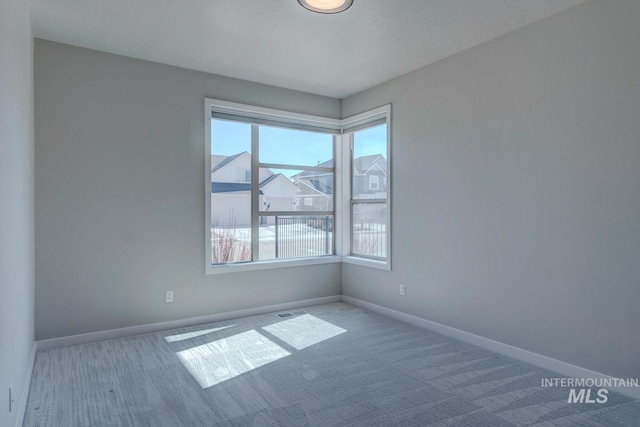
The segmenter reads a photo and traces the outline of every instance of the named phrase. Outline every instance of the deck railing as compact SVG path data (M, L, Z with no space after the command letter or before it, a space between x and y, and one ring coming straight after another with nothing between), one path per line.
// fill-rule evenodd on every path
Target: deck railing
M333 217L327 216L301 217L297 216L275 216L275 258L295 258L328 255L333 254Z

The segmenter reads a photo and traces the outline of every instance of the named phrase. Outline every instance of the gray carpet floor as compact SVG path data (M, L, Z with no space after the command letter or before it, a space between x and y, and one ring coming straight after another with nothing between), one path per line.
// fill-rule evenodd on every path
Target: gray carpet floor
M605 404L567 403L569 389L542 387L541 380L559 375L501 355L343 303L307 307L291 319L269 314L38 352L36 358L25 416L24 426L326 426L522 426L640 426L640 402L612 392Z

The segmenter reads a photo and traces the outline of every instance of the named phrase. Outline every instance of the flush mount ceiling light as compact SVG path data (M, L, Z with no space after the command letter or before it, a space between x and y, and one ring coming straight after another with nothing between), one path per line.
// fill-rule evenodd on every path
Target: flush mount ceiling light
M328 14L332 14L341 12L346 10L353 4L353 0L298 0L299 4L305 8L311 11L319 13Z

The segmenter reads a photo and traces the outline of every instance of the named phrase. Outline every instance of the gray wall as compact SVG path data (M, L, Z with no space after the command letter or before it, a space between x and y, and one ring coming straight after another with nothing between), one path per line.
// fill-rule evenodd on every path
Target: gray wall
M348 295L614 376L636 378L640 371L640 56L640 1L634 0L588 2L343 100L345 117L385 103L392 103L393 171L393 271L388 273L350 265L342 266L343 294ZM398 294L399 283L406 284L406 298Z
M393 272L383 272L350 265L329 265L216 276L204 276L203 100L206 96L339 118L340 101L36 40L35 64L36 128L36 339L43 339L338 294L345 294L615 376L637 376L640 369L640 317L636 308L640 297L640 120L640 42L640 2L630 0L590 1L342 101L342 116L348 116L389 102L393 103ZM6 215L23 218L19 227L5 227L24 255L10 267L20 279L10 313L28 313L29 281L28 264L28 163L22 150L17 161L2 160L2 171L19 176L18 187L26 188L12 199L21 209ZM30 340L28 330L15 338L23 352ZM27 111L28 98L20 95L9 101ZM174 304L163 303L165 289L176 291ZM27 125L17 125L21 137L28 148ZM407 284L407 297L398 296L398 283Z
M35 213L36 247L35 270L35 335L38 340L340 294L340 264L335 264L253 272L205 276L204 177L204 97L209 97L339 118L341 103L337 100L117 56L36 39L35 44ZM175 291L175 302L167 305L164 301L165 290Z
M34 248L33 227L33 86L32 40L27 2L20 0L1 0L0 6L0 257L0 426L15 426L21 398L28 386L26 380L34 338L33 326L33 252ZM8 412L9 386L13 386L13 412Z

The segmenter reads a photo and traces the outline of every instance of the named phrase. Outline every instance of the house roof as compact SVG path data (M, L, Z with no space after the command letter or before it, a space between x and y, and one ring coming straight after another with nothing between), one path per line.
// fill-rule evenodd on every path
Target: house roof
M285 175L281 173L276 174L272 175L264 180L260 183L260 188L264 188L265 187L272 182L279 179L283 180L293 191L294 189L296 193L299 192L299 187L289 178Z
M309 170L305 170L301 172L292 176L293 179L300 179L305 177L314 176L318 176L327 175L331 173L332 172L326 172ZM326 167L330 168L333 167L333 159L331 159L324 162L318 164L317 167Z
M328 194L333 194L333 182L323 182L318 179L297 179L295 182L298 187L301 188L299 184L305 185L320 193L327 195Z
M245 191L251 191L251 183L217 182L211 182L211 192L214 193L238 192ZM282 174L276 174L270 176L264 180L259 184L259 188L263 188L263 187L279 177L284 175ZM258 194L264 194L261 190Z
M259 184L260 189L261 188L272 181L276 179L277 179L278 176L282 175L280 172L279 174L275 174L270 176L264 180Z
M354 168L356 173L363 174L376 164L385 174L387 169L385 157L379 154L374 155L362 156L354 159Z
M238 192L245 191L251 191L251 183L238 183L216 182L211 182L211 192L214 193Z
M386 175L387 169L386 160L384 156L380 154L362 156L354 159L354 172L358 174L363 174L376 164ZM332 172L325 172L309 170L306 170L292 176L293 179L303 179L318 176L330 175ZM321 167L333 167L333 160L329 160L317 165Z
M241 153L240 153L230 156L227 157L215 166L212 168L211 173L212 173L220 169L236 159L244 154L249 154L245 151Z
M212 153L211 158L211 168L213 168L225 159L228 156L218 155L213 155Z

